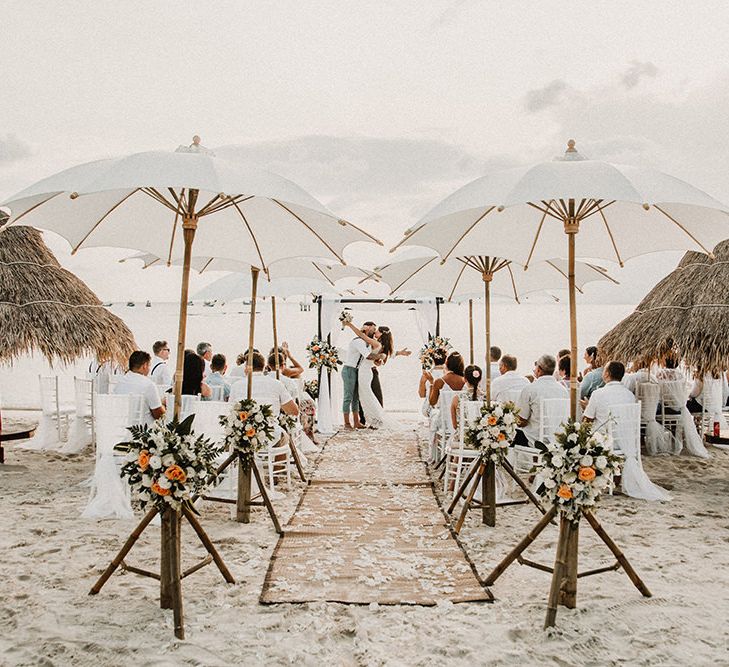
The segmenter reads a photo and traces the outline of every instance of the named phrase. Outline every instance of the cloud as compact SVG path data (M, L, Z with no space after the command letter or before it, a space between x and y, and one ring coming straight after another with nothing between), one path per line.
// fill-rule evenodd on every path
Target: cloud
M17 161L30 156L32 152L30 145L20 139L14 134L9 134L4 136L0 136L0 165Z
M658 73L658 69L653 63L649 62L631 61L630 67L624 73L621 78L622 83L626 89L630 89L634 88L640 83L641 79L648 77L653 79Z
M562 79L556 79L541 88L527 91L525 98L525 108L529 113L533 113L555 106L559 104L563 95L568 88L567 84Z

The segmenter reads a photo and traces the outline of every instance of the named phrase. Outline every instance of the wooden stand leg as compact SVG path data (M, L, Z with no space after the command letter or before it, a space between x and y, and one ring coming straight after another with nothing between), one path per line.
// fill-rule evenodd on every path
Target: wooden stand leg
M279 535L283 534L281 527L267 492L259 471L255 463L251 467L254 474L264 503L268 511L276 531Z
M171 571L170 569L173 558L174 546L174 534L172 525L173 521L173 511L170 509L166 509L161 514L160 549L160 606L164 609L173 609Z
M502 466L522 490L530 501L538 508L540 512L544 515L546 511L538 499L527 485L516 472L510 462L506 458L502 462Z
M101 589L121 563L139 538L142 533L159 511L155 508L147 512L147 513L131 534L117 555L112 561L101 576L90 590L89 595L95 595L99 593Z
M491 586L518 557L522 552L528 548L551 521L557 513L557 509L553 506L521 541L494 569L485 581L486 586Z
M557 609L559 602L562 583L566 567L568 534L566 525L570 521L563 516L560 518L560 525L558 542L556 555L548 601L548 605L544 628L553 627L556 621Z
M250 523L251 481L251 467L255 467L255 463L250 467L244 466L242 457L238 456L238 476L236 514L236 521L245 524Z
M578 549L579 533L579 522L568 521L567 534L566 557L564 576L560 592L559 604L571 609L576 608L577 583Z
M296 447L292 436L288 434L289 445L294 462L301 480L301 481L306 483L306 479L302 464L301 463L300 457Z
M465 501L454 530L455 534L459 534L468 512L477 488L484 474L485 464L482 462L479 466L471 489Z
M489 459L486 463L485 472L482 476L482 523L491 527L496 526L496 487L495 462Z
M481 462L481 458L474 461L472 466L465 478L456 492L447 510L447 514L451 515L458 502L465 494L469 483L479 469ZM446 457L442 458L444 462Z
M168 567L169 575L169 587L173 612L175 636L179 639L184 639L184 621L181 579L181 512L177 510L168 510L164 513L170 515L168 533L170 543L168 547L169 563Z
M182 512L183 514L192 527L210 555L227 583L235 583L235 580L217 551L209 537L191 510L187 507L183 505Z
M651 593L647 587L632 567L627 559L619 548L607 533L592 513L584 510L583 515L595 532L600 537L616 558L624 570L631 581L644 597L652 597Z

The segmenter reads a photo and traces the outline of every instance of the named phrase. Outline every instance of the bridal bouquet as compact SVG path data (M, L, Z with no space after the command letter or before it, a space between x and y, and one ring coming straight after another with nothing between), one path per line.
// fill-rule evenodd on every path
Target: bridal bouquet
M314 379L315 380L304 381L304 389L307 394L314 400L318 399L319 393L319 385L318 380Z
M516 435L517 417L520 411L513 402L497 403L490 403L484 402L480 409L480 415L469 423L464 432L464 442L473 448L481 451L485 458L500 463L504 458Z
M422 347L419 353L421 364L423 370L429 370L434 367L433 354L440 349L448 351L452 347L449 338L438 336L429 335L427 343Z
M614 490L614 476L620 474L622 458L614 454L610 437L606 433L592 430L592 423L569 420L555 435L555 442L535 442L535 447L541 451L541 461L536 470L537 493L546 505L557 505L560 511L573 521L579 521L582 509L593 509L603 493Z
M299 421L297 416L291 415L281 412L278 417L278 422L280 426L286 433L291 434L295 432L297 425Z
M255 454L274 440L278 424L277 420L272 413L272 406L265 404L261 404L252 399L244 399L235 404L232 412L220 417L220 423L224 428L224 445L232 451L236 451L241 454L243 467L247 469L253 464Z
M351 324L353 320L353 316L350 311L344 310L339 316L339 322L340 320L342 330L344 330L347 324Z
M309 356L309 367L318 369L327 368L337 371L342 362L339 358L338 348L316 337L305 347Z
M138 425L128 427L132 437L130 442L121 443L114 448L128 453L120 475L127 480L133 495L145 510L151 506L162 510L168 507L179 509L182 503L188 503L191 510L196 511L190 502L191 497L200 493L208 486L207 479L216 472L215 460L224 448L201 436L196 436L192 430L193 414L180 423L157 421L152 426Z

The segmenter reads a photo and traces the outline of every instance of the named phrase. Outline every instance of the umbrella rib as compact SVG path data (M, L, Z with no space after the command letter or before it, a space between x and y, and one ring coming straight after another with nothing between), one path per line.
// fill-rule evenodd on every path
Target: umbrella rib
M505 259L494 258L494 261L492 273L495 273L500 270L507 266L511 263L511 260Z
M231 207L236 203L241 203L252 198L255 195L236 195L222 200L216 204L213 205L205 211L204 215L209 215Z
M262 255L258 242L255 235L248 222L246 217L243 212L239 206L237 201L232 204L240 216L248 231L254 244L262 266L261 268L265 271L267 271L267 267Z
M592 264L587 262L584 264L602 276L607 278L616 285L621 283L608 274L606 270L601 267Z
M337 257L344 266L346 263L342 257L307 223L303 219L282 203L276 199L272 198L271 200L286 211L309 230L325 247ZM346 226L347 222L339 221Z
M466 269L470 265L464 263L460 270L448 297L448 301L450 302L454 295L461 278Z
M138 188L135 188L111 207L93 226L84 236L75 247L73 247L71 254L74 255L80 247L96 229L111 213L139 190Z
M363 234L369 238L379 246L384 246L384 243L373 235L369 233L365 230L354 224L348 221L343 219L339 219L338 222L343 226L349 226L353 228Z
M604 212L598 205L598 209L608 234L615 253L620 267L622 268L624 267L624 263L621 257L611 229L610 228Z
M683 231L708 255L712 258L714 258L714 254L710 251L705 248L704 245L679 222L669 214L665 211L658 205L654 203L653 207L655 208L676 225Z
M212 262L215 259L212 257L210 257L204 265L199 271L198 273L201 274L205 271Z
M485 210L464 232L452 247L450 251L446 254L441 263L442 264L448 259L458 245L472 230L482 220L492 211L497 207L492 205Z
M179 198L174 194L174 189L170 188L174 198L178 205L175 215L169 248L167 262L167 266L170 266L172 261L172 255L174 244L174 240L176 235L176 231L178 226L182 203L181 201L181 197ZM181 189L181 196L182 194L184 189Z
M332 287L335 287L335 284L315 262L311 262L312 266L319 272Z
M545 216L548 215L561 222L562 221L562 217L555 213L551 207L551 204L547 202L542 202L546 208L543 208L536 204L532 202L527 202L528 205L543 213Z
M590 208L588 213L583 214L580 220L580 222L598 213L601 209L604 210L616 202L615 200L610 201L603 204L602 203L603 200L598 200L599 206Z
M546 263L553 268L558 272L567 280L569 280L569 276L564 271L554 264L553 264L551 260L546 260ZM575 284L575 289L582 294L583 292L580 287Z
M391 290L390 295L394 294L398 290L417 274L437 258L437 256L431 258L426 262L420 266L407 277L399 283L399 285Z
M202 217L208 213L209 209L211 209L216 202L221 199L221 195L217 194L202 207L197 213L198 217Z
M511 266L510 261L506 266L509 274L514 294L515 301L519 304L521 303L519 297L517 289L514 275Z
M63 193L62 192L58 192L52 194L44 200L39 202L28 209L21 214L14 220L5 227L6 228L17 223L21 219L26 215L47 202Z
M389 252L391 253L398 249L400 246L410 239L410 238L424 227L425 227L427 223L422 223L414 229L407 233L405 235L396 245L391 248Z
M543 212L543 214L541 218L533 241L525 265L524 269L527 269L531 261L534 252L544 223L547 215L550 214L545 210L541 209L537 206L530 203L530 205L534 207Z

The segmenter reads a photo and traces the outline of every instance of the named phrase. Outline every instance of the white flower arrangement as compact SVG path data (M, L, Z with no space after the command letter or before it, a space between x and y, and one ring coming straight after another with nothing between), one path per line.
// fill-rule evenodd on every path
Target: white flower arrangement
M289 415L285 413L281 412L278 417L278 422L280 426L286 433L290 434L294 434L298 424L298 417L293 415Z
M190 500L192 496L201 493L208 485L208 479L215 475L216 468L215 461L223 449L202 436L196 436L192 430L193 414L181 423L173 422L165 424L161 419L152 425L137 425L128 427L133 440L116 445L115 449L127 452L127 458L121 470L121 476L126 479L131 489L133 498L138 501L143 509L153 506L161 510L170 507L177 510L186 502L192 511L196 511Z
M559 511L573 521L579 521L583 509L594 510L602 494L614 490L614 477L620 474L622 459L613 452L611 438L605 432L592 430L592 422L578 423L570 419L555 435L555 442L535 443L535 447L541 451L541 464L535 468L537 487L536 492L546 506L557 505Z
M314 400L318 399L319 395L319 384L318 380L314 379L312 380L304 381L304 391Z
M427 343L422 347L419 353L421 364L423 370L431 370L434 366L433 357L436 351L440 349L447 351L451 349L450 339L445 337L429 335Z
M272 413L272 406L265 404L260 404L252 399L243 399L233 406L233 410L227 415L220 416L220 423L224 428L224 445L232 451L238 451L242 457L242 465L246 468L250 468L254 461L255 454L275 440L280 428L277 420Z
M509 447L513 443L516 433L516 424L519 410L514 403L509 401L502 403L492 403L484 402L480 409L480 415L469 423L464 432L464 442L474 448L480 450L487 459L500 463L505 457Z
M353 320L353 314L349 311L345 310L340 313L339 318L341 325L342 330L344 330L347 324L351 324Z
M306 349L309 356L309 367L317 369L326 368L337 371L342 362L339 357L339 353L336 347L316 337L307 345Z

